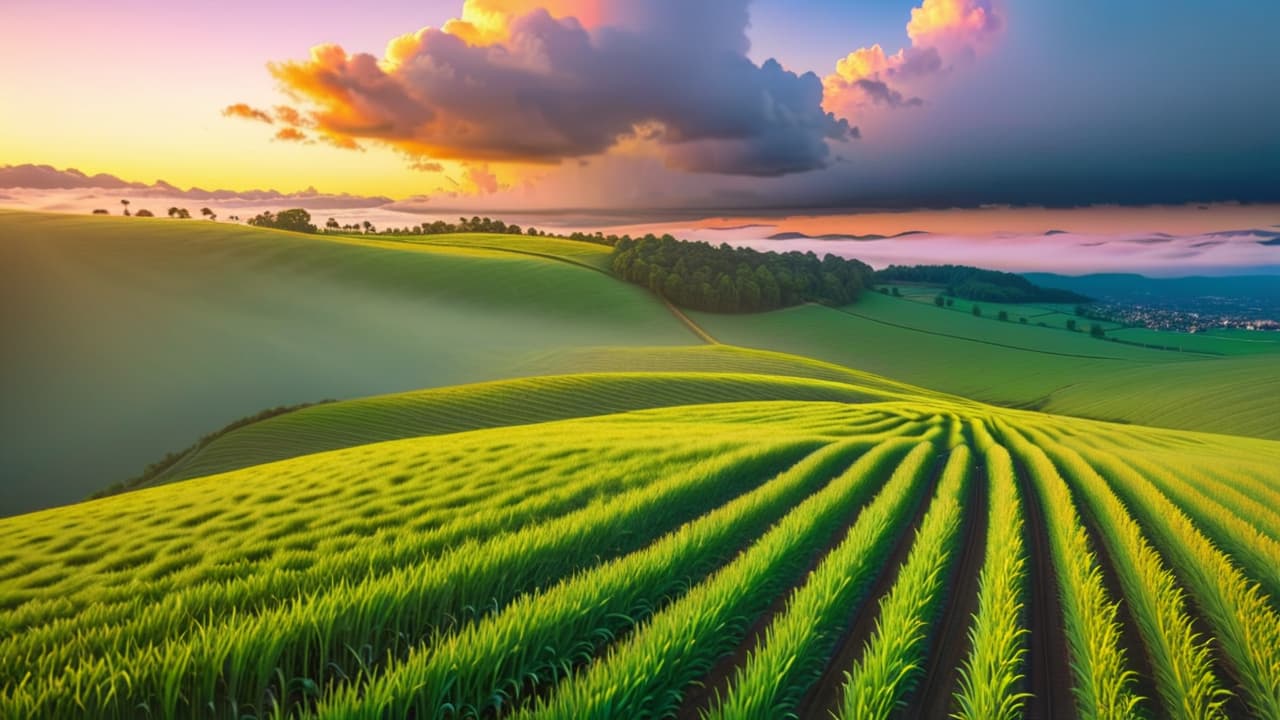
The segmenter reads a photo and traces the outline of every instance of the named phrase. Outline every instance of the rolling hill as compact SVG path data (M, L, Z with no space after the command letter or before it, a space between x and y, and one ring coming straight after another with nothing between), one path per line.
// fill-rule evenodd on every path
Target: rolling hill
M235 427L188 452L147 488L0 519L0 717L23 718L370 718L556 720L587 718L759 718L1280 717L1280 437L1273 420L1280 392L1273 356L1209 357L1106 342L1062 330L992 321L876 293L847 308L807 306L758 315L684 314L602 272L605 248L556 239L477 235L418 238L309 237L205 223L0 214L3 284L6 493L36 487L42 500L111 485L126 457L175 449L231 416L281 402L347 397Z
M307 236L205 222L0 213L0 354L0 385L6 400L0 412L0 453L6 464L0 514L77 500L98 489L97 473L123 480L168 451L184 447L204 433L267 407L489 380L517 375L524 360L558 350L620 344L690 344L698 341L658 300L641 290L556 259L469 247L487 238L458 238L456 244L421 245L354 238ZM599 250L582 243L502 236L507 244L531 244L538 252L557 242L583 253Z

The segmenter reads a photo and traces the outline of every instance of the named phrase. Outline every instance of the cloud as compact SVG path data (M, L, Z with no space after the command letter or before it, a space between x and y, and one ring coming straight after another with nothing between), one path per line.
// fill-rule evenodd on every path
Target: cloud
M490 195L499 192L502 188L496 175L490 171L488 167L483 165L472 165L467 168L464 176L466 183L471 185L477 194Z
M274 137L275 140L286 142L308 143L312 142L309 136L305 133L293 127L286 127L278 130Z
M274 107L275 118L282 123L295 127L308 126L310 125L300 112L296 109L285 105L279 105Z
M816 75L791 73L772 60L758 66L747 57L747 0L707 0L694 4L673 0L552 0L469 0L457 20L393 39L380 59L366 53L351 54L336 45L317 46L308 59L270 64L270 70L292 96L306 105L315 130L332 138L381 142L416 158L546 165L602 154L648 131L658 151L671 167L692 172L771 177L823 168L829 163L828 142L858 137L854 128L823 109L823 83Z
M269 124L273 124L273 118L266 112L252 107L244 103L235 103L223 109L222 114L227 117L234 117L263 122Z
M904 98L902 93L890 87L886 82L869 78L860 78L854 83L861 92L874 104L886 105L890 107L897 107L904 106L911 107L923 105L923 100L918 97Z
M990 0L924 0L921 6L912 10L907 32L913 47L932 47L950 50L963 49L974 51L987 48L1002 27L1002 21L993 8Z
M893 108L920 106L924 101L916 96L906 100L906 95L890 84L909 85L916 80L941 72L946 66L944 57L950 61L973 57L990 49L1003 27L1003 22L989 0L924 0L920 6L913 9L906 29L912 45L887 55L879 44L855 50L837 62L835 71L824 78L824 107L842 116L855 117L868 108L877 105Z

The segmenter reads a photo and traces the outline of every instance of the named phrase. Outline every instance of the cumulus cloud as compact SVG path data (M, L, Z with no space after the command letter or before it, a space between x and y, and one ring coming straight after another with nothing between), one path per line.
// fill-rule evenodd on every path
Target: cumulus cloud
M920 6L913 9L906 29L912 45L888 55L880 45L857 49L838 61L834 72L824 78L824 107L843 116L854 117L871 106L910 107L924 104L919 97L909 98L893 85L910 86L914 80L941 72L948 63L974 56L989 49L1001 31L1003 23L990 0L925 0Z
M856 138L856 129L823 108L823 82L813 73L798 75L771 61L758 66L747 57L748 0L648 0L467 0L461 17L439 29L429 28L391 40L382 59L330 45L315 47L307 60L272 63L270 70L291 95L307 105L312 129L332 139L380 141L416 158L485 162L552 163L601 154L645 132L670 166L686 171L751 176L775 176L823 168L829 163L828 142Z

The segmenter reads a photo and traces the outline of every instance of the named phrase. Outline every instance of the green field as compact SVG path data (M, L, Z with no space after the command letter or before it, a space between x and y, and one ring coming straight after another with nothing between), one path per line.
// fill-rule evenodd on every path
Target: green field
M201 222L0 213L0 267L3 271L5 511L59 503L103 488L230 420L275 404L341 398L216 433L139 489L0 519L0 718L424 718L483 720L869 718L1280 718L1280 382L1273 355L1251 350L1228 357L1149 349L1029 324L1004 323L875 293L844 309L810 305L757 315L684 314L604 271L607 248L551 238L484 235L381 239L304 236ZM1244 344L1258 339L1226 332L1203 342Z
M0 412L0 451L8 480L0 491L0 515L78 500L100 488L102 477L124 480L164 453L188 446L198 436L267 407L489 380L521 374L525 361L558 350L620 344L660 345L698 342L661 303L641 290L580 267L537 256L476 249L297 235L213 223L0 212L0 354L0 385L6 400ZM545 249L553 240L502 236L510 244Z

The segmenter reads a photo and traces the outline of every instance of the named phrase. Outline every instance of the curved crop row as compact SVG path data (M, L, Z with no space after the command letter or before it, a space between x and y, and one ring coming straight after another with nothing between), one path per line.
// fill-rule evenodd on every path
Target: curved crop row
M616 554L640 548L667 529L741 494L816 445L813 441L793 441L724 458L559 518L484 541L462 543L445 555L349 584L343 582L321 594L300 596L258 615L216 618L180 635L147 639L100 658L84 658L62 671L40 676L40 681L22 687L12 702L29 709L28 715L58 717L92 708L94 716L126 716L141 703L170 716L218 702L233 710L270 707L286 701L281 684L297 679L322 688L330 678L355 675L359 668L415 643L430 631L448 629L462 618L503 606L524 592Z
M1280 617L1258 584L1249 581L1229 556L1216 547L1183 511L1128 466L1101 452L1089 454L1088 460L1114 487L1155 539L1157 545L1182 579L1211 626L1245 693L1249 706L1261 718L1280 718Z
M404 661L390 664L366 683L350 683L323 701L317 715L328 718L369 718L413 716L417 718L482 717L517 703L528 690L572 672L575 666L590 659L613 638L715 569L803 498L818 490L842 469L852 451L867 447L856 444L829 446L755 492L719 508L638 552L567 580L544 592L523 596L507 610L452 637L413 651ZM874 468L902 451L884 443L869 461Z
M1004 447L995 443L981 420L971 423L976 444L984 456L989 486L988 535L986 541L984 562L979 579L978 610L968 631L971 649L960 671L960 687L955 697L957 720L1015 720L1021 717L1026 695L1017 689L1024 676L1023 664L1028 631L1021 616L1024 608L1023 597L1026 590L1026 554L1023 536L1023 516L1011 457Z
M27 657L28 662L61 669L75 657L118 651L125 637L173 636L210 617L227 613L254 614L273 605L273 599L309 594L342 582L351 583L441 554L460 543L515 530L582 509L602 498L642 488L655 480L662 465L692 463L706 458L709 447L694 445L657 455L657 449L631 454L607 452L602 469L574 474L568 481L556 472L529 472L507 475L495 492L488 487L464 489L433 487L434 492L403 496L414 503L410 527L382 525L358 546L323 554L306 564L292 564L289 555L277 552L230 578L208 572L223 561L221 549L208 540L200 545L201 563L156 577L141 587L121 587L111 593L90 582L94 574L86 570L83 590L63 590L48 601L28 604L0 616L0 629L11 632L21 628L22 634L0 643L0 652ZM237 554L247 547L280 545L262 531L235 535L237 542L226 549ZM288 543L319 545L334 528L300 530L292 534ZM468 467L455 463L457 478L481 474L489 465ZM553 454L529 450L529 468L535 470ZM739 445L724 443L715 454L726 458L743 452ZM167 552L168 559L158 562L160 573L175 556ZM53 555L46 560L55 565L66 555ZM456 508L465 504L469 512L460 515ZM385 488L378 494L388 496L394 488Z
M1145 538L1141 529L1102 478L1073 450L1062 447L1045 437L1037 436L1037 443L1055 460L1096 516L1101 536L1116 567L1116 573L1150 658L1166 717L1188 720L1225 718L1223 707L1229 695L1214 674L1210 641L1197 636L1187 611L1187 601L1175 578Z
M1023 459L1035 484L1047 523L1053 563L1057 575L1064 616L1063 621L1070 653L1077 711L1084 720L1129 718L1136 712L1142 700L1131 690L1135 674L1129 669L1117 619L1118 604L1110 599L1104 586L1101 570L1077 511L1069 489L1043 451L1026 440L1014 429L998 424L1000 435L1014 453Z
M934 451L931 444L921 444L909 454L874 501L864 509L846 538L826 557L801 588L789 598L785 612L767 627L759 647L751 653L745 664L735 672L731 688L722 702L708 712L709 719L780 717L791 711L809 685L818 677L838 639L841 624L851 608L861 602L895 529L900 529L914 502L924 489Z
M892 441L878 444L820 492L803 501L748 550L637 629L635 634L577 676L567 680L534 709L525 710L520 716L537 720L667 716L676 708L686 688L701 676L717 658L732 650L745 636L750 619L763 611L773 598L798 577L808 558L820 549L845 520L875 491L890 465L910 447L909 441Z
M862 656L848 673L842 691L840 718L886 719L924 673L925 652L940 599L946 569L953 557L962 517L961 501L968 481L970 453L966 445L953 446L935 497L919 528L909 554L891 591L882 601L875 631L865 648Z

